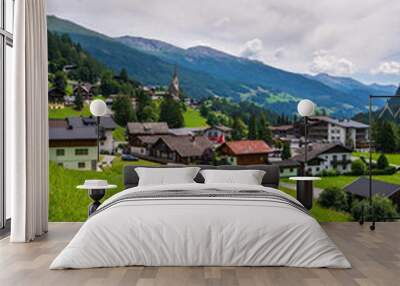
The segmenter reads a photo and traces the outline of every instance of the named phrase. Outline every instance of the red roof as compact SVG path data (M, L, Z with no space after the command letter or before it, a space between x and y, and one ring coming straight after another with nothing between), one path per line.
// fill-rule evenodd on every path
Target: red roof
M262 140L242 140L240 141L230 141L225 143L228 148L236 155L253 154L257 154L268 153L272 152L272 150L269 145Z

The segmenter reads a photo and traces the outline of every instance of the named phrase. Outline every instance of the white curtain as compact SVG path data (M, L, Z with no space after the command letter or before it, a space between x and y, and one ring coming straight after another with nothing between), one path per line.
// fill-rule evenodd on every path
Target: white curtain
M6 186L11 188L11 233L10 242L26 242L30 241L46 232L48 228L48 122L47 99L48 94L47 77L47 29L45 0L16 0L15 4L14 61L14 94L7 104L8 108L6 115L7 128L6 151L6 163L7 169Z

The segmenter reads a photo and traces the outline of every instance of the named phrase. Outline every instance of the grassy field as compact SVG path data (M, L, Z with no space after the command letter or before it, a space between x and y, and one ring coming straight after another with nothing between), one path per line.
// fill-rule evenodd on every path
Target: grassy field
M188 107L185 113L183 114L184 118L184 123L185 127L191 128L200 127L207 127L207 124L206 119L201 116L199 111L196 109L195 109Z
M86 104L83 109L80 111L76 110L72 107L67 107L60 109L50 109L48 110L49 116L48 114L49 119L65 119L66 117L73 116L81 116L79 115L85 116L89 116L91 115L88 104L87 106Z
M400 165L400 154L395 153L397 154L392 153L394 154L385 154L390 164L396 165ZM365 152L353 152L352 155L356 157L359 157L364 156L368 161L369 157L369 153ZM372 154L372 158L375 162L378 159L381 154L382 153L374 153Z
M106 169L102 172L91 171L71 170L65 169L56 165L55 163L50 162L50 171L49 214L49 221L85 221L87 218L87 207L91 202L86 190L80 190L76 189L76 186L81 184L87 179L103 179L108 180L108 183L118 185L117 189L107 191L105 198L107 198L116 193L123 190L122 169L124 165L157 165L151 162L142 160L135 162L124 162L120 159L116 157L112 167Z
M125 132L126 132L126 128L119 126L113 131L113 139L117 141L126 141L126 137Z
M341 175L343 176L322 177L320 181L316 181L314 182L314 186L318 188L325 189L329 187L335 187L342 188L349 184L358 178L358 176L349 176ZM382 181L395 184L400 184L400 173L396 173L392 175L375 175L374 174L373 179ZM293 182L288 179L285 178L280 180L283 182L294 184Z
M349 221L353 220L351 215L346 213L324 208L319 205L316 201L314 201L313 206L313 207L310 212L311 214L317 221L322 222L340 222ZM296 196L295 191L287 188L281 187L279 189L285 192L294 197Z
M124 189L123 184L122 170L124 165L158 165L155 163L143 160L135 162L123 162L118 156L113 162L113 166L104 170L103 172L73 170L65 169L50 161L50 190L49 197L50 201L49 208L49 221L85 221L87 218L87 207L91 202L86 190L79 190L75 187L81 184L87 179L105 179L111 184L116 184L118 188L107 191L104 199ZM316 202L310 214L320 222L339 221L347 221L351 220L350 215L320 207ZM295 195L294 191L286 188L280 188L284 191L293 196Z

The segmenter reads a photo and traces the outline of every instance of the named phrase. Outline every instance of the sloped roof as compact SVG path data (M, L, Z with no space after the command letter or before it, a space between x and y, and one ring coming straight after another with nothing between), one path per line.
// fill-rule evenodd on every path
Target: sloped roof
M307 157L308 161L315 159L319 156L330 151L335 148L339 148L341 152L346 153L352 153L351 149L348 148L338 143L329 143L325 144L319 143L315 143L308 147ZM295 160L299 162L304 162L305 160L304 148L300 148L300 154L296 155L290 159Z
M127 124L128 132L129 134L134 135L150 135L155 134L153 135L160 134L169 134L169 128L166 122L148 122L144 123L136 122L130 122Z
M311 122L312 121L315 120L324 121L330 123L346 128L355 128L364 129L369 128L369 126L363 123L356 121L348 119L344 119L342 120L334 118L327 116L313 116L309 118Z
M345 191L358 196L365 197L369 197L369 179L365 177L360 177L348 185L344 187ZM399 191L400 191L400 185L393 184L380 181L376 180L372 180L372 196L377 194L381 195L385 197L390 197Z
M152 144L156 143L161 136L162 135L145 135L144 136L140 136L136 137L143 143L150 144Z
M89 116L91 117L68 117L67 120L69 125L74 128L79 128L84 127L90 125L96 125L97 120L95 117ZM103 116L101 117L100 118L100 127L104 128L105 129L117 129L117 125L111 116Z
M201 132L205 130L206 129L202 127L198 127L196 128L177 128L169 129L169 132L174 135L179 136L190 135L194 135L197 133Z
M62 124L61 121L67 122L64 120L53 120L49 119L49 140L97 140L97 130L95 126L86 126L78 128L72 128L67 125L69 124Z
M208 140L208 138L204 136L180 136L168 135L166 136L161 136L158 141L163 141L172 151L176 151L180 156L185 157L198 157L202 156L207 149L212 147L212 142Z
M272 165L276 165L280 167L299 167L300 165L301 164L297 161L292 159L286 159L288 160L275 161L271 162Z
M292 129L295 127L292 125L282 125L278 126L272 126L271 129L273 131L287 131Z
M232 130L232 128L222 125L214 125L216 126L212 126L205 129L205 130L214 129L221 130L219 131L226 132L231 132Z
M225 142L222 146L226 145L232 152L232 153L236 155L257 154L261 154L268 153L272 152L272 149L262 140L243 140L239 141L231 141Z

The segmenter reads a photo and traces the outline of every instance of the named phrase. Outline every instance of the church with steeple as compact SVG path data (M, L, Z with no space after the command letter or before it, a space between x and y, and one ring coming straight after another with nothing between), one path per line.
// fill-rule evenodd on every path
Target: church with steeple
M168 92L169 96L175 100L179 101L180 99L179 79L178 76L177 67L175 64L175 67L173 77L171 82L169 86Z

